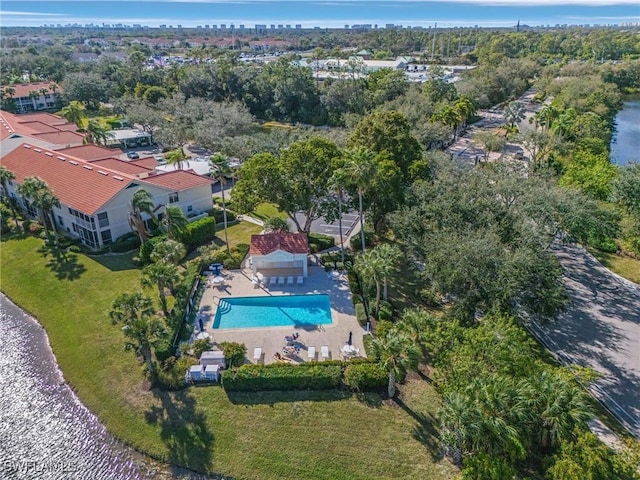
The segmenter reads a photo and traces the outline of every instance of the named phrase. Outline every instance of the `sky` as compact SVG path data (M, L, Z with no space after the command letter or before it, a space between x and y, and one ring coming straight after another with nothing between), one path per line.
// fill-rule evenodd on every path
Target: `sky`
M433 26L437 21L438 27L468 26L513 26L518 22L529 25L584 24L616 24L640 21L640 0L451 0L431 1L409 0L162 0L120 0L104 1L82 0L68 1L44 0L1 0L0 5L0 26L34 26L75 23L83 24L140 24L156 27L162 24L187 27L221 24L250 27L256 24L300 24L303 28L320 27L342 27L357 24L417 26Z

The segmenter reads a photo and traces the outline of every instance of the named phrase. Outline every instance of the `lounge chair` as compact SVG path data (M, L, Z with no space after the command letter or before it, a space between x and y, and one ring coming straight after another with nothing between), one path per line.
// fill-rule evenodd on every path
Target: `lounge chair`
M303 285L304 279L304 277L302 276L298 276L297 279L297 285L299 286Z
M274 286L277 284L277 277L275 276L271 276L269 286L273 287Z
M284 285L285 283L285 278L284 276L280 276L279 278L278 276L278 285Z
M258 364L262 359L262 348L260 347L255 347L254 350L253 358Z
M309 360L315 360L316 356L316 347L314 346L309 346L308 349L308 355L307 355Z
M321 348L321 356L323 360L326 360L330 358L330 356L329 347L326 345L322 345Z
M294 285L294 277L291 275L290 274L287 278L287 285Z

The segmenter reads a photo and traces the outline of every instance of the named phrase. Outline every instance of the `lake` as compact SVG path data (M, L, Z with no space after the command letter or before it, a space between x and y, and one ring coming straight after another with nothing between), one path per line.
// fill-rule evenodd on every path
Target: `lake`
M624 102L623 109L617 115L615 119L615 130L613 139L611 145L611 153L610 157L613 164L624 165L634 160L640 162L640 98L633 98Z

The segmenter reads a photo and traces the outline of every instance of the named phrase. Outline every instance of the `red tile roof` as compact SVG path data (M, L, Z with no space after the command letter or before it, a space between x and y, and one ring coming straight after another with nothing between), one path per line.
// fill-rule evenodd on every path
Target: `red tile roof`
M92 144L87 144L78 146L60 149L56 151L64 154L73 156L84 160L91 161L114 157L122 152L118 149L114 150Z
M126 188L135 177L113 170L99 168L81 159L64 155L57 151L38 148L24 144L2 157L2 165L15 174L17 183L22 183L26 177L37 176L45 180L61 203L89 215L93 214L117 194Z
M81 144L84 140L84 135L75 132L65 131L59 131L57 132L44 133L28 135L30 136L47 142L53 145L70 145Z
M74 124L67 122L64 118L48 113L35 113L20 115L13 114L5 111L0 111L0 128L8 130L21 136L28 136L48 142L54 145L74 145L83 143L84 135L76 132L77 128Z
M282 250L294 254L305 254L309 253L309 246L307 234L303 233L274 232L273 233L258 235L251 235L250 255L267 255L277 250Z
M105 159L96 160L89 162L93 165L98 166L102 168L107 168L132 175L136 175L144 173L148 173L153 170L143 166L132 163L134 162L129 162L114 158L107 158Z
M213 183L211 179L207 177L201 176L189 171L177 170L148 177L143 180L145 182L175 191L181 191L200 186Z
M39 93L42 88L46 88L49 91L46 93L53 93L50 87L54 82L36 82L34 83L7 85L4 86L5 89L10 87L15 89L15 93L13 94L13 98L28 97L30 91L35 91ZM55 93L61 93L62 89L58 86Z
M150 169L155 169L158 165L158 161L153 157L145 157L132 161L128 163L137 165Z

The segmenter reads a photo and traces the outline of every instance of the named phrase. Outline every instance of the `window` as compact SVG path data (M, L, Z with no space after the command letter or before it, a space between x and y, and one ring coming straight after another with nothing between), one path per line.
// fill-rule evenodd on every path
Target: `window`
M58 217L58 223L62 226L64 226L64 223L62 218L59 214Z
M112 243L112 237L111 230L105 230L101 232L101 236L103 245L106 245Z
M192 205L189 205L187 208L187 212L189 212L189 213L193 211L193 209Z
M169 202L170 204L179 202L179 199L178 192L172 192L174 193L169 194Z
M107 212L101 212L103 213L99 213L97 217L98 217L99 227L102 228L109 226L109 221Z

